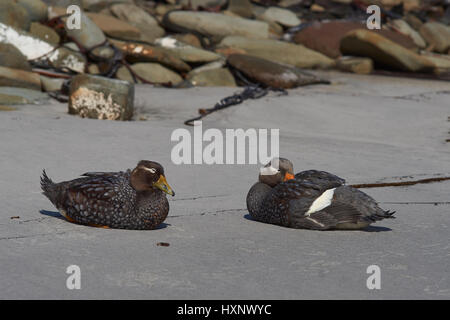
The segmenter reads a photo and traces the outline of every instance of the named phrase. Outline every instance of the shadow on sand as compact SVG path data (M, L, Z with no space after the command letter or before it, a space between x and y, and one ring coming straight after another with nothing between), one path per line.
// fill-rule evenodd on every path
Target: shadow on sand
M53 211L41 210L40 209L39 213L46 216L67 221L68 221L65 217L58 212ZM159 225L154 229L151 230L158 230L166 228L168 226L170 226L171 225L166 223L162 223ZM116 229L119 230L128 230L126 229ZM88 227L92 227L94 226L90 226ZM143 230L141 231L145 231L147 230Z
M324 230L329 232L332 231L353 231L372 232L379 232L392 231L392 229L386 227L378 226L369 226L367 227L362 229L356 230ZM247 214L243 216L245 217L244 218L248 220L257 222L257 221L253 219L250 215L251 214Z

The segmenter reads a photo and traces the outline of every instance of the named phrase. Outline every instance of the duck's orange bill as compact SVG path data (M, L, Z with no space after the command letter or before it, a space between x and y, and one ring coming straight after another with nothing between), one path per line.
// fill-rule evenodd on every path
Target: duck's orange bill
M292 174L288 173L286 173L284 179L284 181L287 181L295 178L296 177Z

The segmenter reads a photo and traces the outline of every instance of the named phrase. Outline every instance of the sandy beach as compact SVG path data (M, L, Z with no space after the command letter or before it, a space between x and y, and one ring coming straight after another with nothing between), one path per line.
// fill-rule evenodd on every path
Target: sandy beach
M237 88L210 88L168 89L136 85L134 122L84 119L67 114L67 104L54 102L44 105L17 106L18 110L0 113L1 156L0 211L0 299L129 299L450 299L449 256L449 181L403 187L376 188L363 190L378 201L383 208L397 211L395 220L379 221L366 231L335 231L325 232L291 229L251 221L246 210L245 197L250 187L257 179L259 165L174 165L169 155L175 143L169 140L174 129L187 128L182 122L196 115L199 108L210 108L220 99L241 89ZM214 113L203 119L203 128L280 128L280 155L292 160L296 172L308 169L326 170L346 179L348 184L413 180L450 175L449 113L450 89L449 82L323 72L319 74L333 83L289 90L289 95L278 97L274 94ZM140 159L155 160L164 165L167 179L177 194L170 200L170 214L161 228L151 231L132 231L94 228L68 223L40 192L39 177L43 168L54 181L70 180L87 171L117 171L134 167ZM81 290L68 290L66 268L74 264L81 268ZM366 268L377 264L381 270L381 290L368 290ZM164 241L171 246L157 246Z

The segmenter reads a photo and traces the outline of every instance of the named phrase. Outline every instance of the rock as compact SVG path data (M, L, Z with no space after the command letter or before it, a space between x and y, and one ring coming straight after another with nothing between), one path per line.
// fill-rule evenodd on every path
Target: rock
M86 61L85 57L80 53L72 51L67 48L63 47L56 49L56 47L47 42L35 37L29 33L10 27L0 23L0 43L11 44L15 46L28 60L39 60L39 59L48 61L54 68L63 69L65 68L80 73L84 72Z
M48 6L43 1L39 0L16 0L16 3L21 6L25 8L28 13L29 17L31 21L43 21L47 20L48 11Z
M406 14L404 17L404 19L414 30L419 31L423 24L423 23L419 18L412 14Z
M437 74L444 73L449 73L450 71L450 55L446 55L427 52L422 52L422 56L428 60L435 65L435 70L433 71Z
M174 4L178 2L182 6L186 8L191 8L189 9L195 10L211 8L218 8L224 6L227 2L227 0L182 0L180 1L166 1L173 4Z
M369 58L356 57L346 56L341 56L336 61L336 66L339 70L359 74L370 74L373 70L373 61Z
M77 75L71 80L69 99L69 114L76 114L84 118L104 119L113 120L129 120L132 118L134 109L134 85L128 82L95 76L89 75Z
M18 103L16 104L40 104L40 105L48 103L50 101L50 97L46 94L38 90L29 89L25 88L9 87L0 87L0 94L7 95L15 96L21 98L19 99L15 98ZM20 100L24 102L20 102ZM11 104L13 103L8 103Z
M37 38L26 32L4 24L0 23L0 43L12 44L29 60L36 59L45 55L50 55L54 51L55 47L48 43Z
M192 72L188 75L187 79L192 85L205 87L209 86L230 87L235 87L236 83L233 76L230 71L226 68L215 68L217 69L212 69L199 72Z
M420 33L425 40L431 47L433 51L440 53L446 53L450 48L450 27L440 23L436 22L428 22L423 25L420 29Z
M83 46L88 49L101 44L106 41L106 37L102 31L87 15L82 13L81 16L81 29L70 29L66 28L67 35L72 38L76 41Z
M86 67L87 61L84 55L78 52L76 52L64 47L60 47L55 53L50 60L50 65L57 69L61 69L66 71L68 70L73 71L77 73L84 73Z
M238 17L233 17L215 13L205 12L174 11L168 13L165 17L166 24L170 27L180 28L194 31L206 36L212 37L217 40L229 35L238 35L250 38L269 38L269 27L266 22L251 20Z
M31 67L26 58L14 45L7 43L0 43L0 66L8 67L16 69L19 69L27 71L31 71Z
M12 0L2 0L0 3L0 23L23 30L28 31L30 27L31 20L27 10L22 6L21 6Z
M22 70L5 67L0 67L0 86L4 86L19 87L40 90L41 86L40 79L38 74Z
M202 49L202 45L200 39L196 36L193 34L187 33L189 34L177 34L171 35L171 37L179 41L192 46Z
M112 0L114 1L108 0L82 0L82 6L84 10L92 12L100 12L106 9L110 6L116 4L134 4L133 0Z
M52 45L56 46L58 45L60 41L60 37L57 32L50 28L37 22L32 22L31 25L30 30L30 34L37 38L41 39Z
M401 19L391 20L390 24L393 29L405 35L410 37L419 48L424 48L426 47L426 43L419 33L415 30L405 21Z
M50 6L58 6L67 8L68 6L72 5L76 5L80 7L81 9L82 5L82 0L41 0L45 3Z
M126 22L140 30L141 35L141 40L152 42L157 38L162 37L165 33L164 29L160 27L156 19L149 14L145 11L135 5L129 4L115 4L110 7L110 11L119 19Z
M325 10L325 8L321 6L314 3L314 4L311 5L310 10L310 11L315 12L324 12Z
M253 16L253 7L250 1L248 0L229 0L228 2L228 6L227 10L239 16L246 18L252 18Z
M263 14L258 17L263 20L268 21L275 22L283 26L288 27L293 27L299 25L301 22L298 18L293 12L289 10L276 7L270 7L266 10L265 10Z
M429 61L412 51L407 49L376 33L361 29L351 31L341 40L341 52L344 54L368 57L372 58L376 64L389 68L399 70L415 72L433 72L434 66Z
M40 75L42 90L45 92L52 92L61 90L63 84L65 80L66 79L57 78L53 78Z
M153 46L141 44L139 43L125 42L113 40L109 41L122 51L126 56L127 61L132 63L141 62L157 62L176 70L182 72L187 72L191 70L191 67L180 59L172 55L165 49Z
M367 30L366 25L359 22L347 21L329 21L331 22L315 23L305 28L296 34L293 39L295 43L301 44L311 49L322 53L332 58L336 58L341 55L340 46L341 39L350 31L358 29L363 29ZM370 32L378 33L398 44L410 49L417 50L417 47L410 37L395 32L381 29L382 30L371 30Z
M191 76L195 74L210 70L219 69L224 67L226 63L226 61L225 59L221 59L216 61L208 63L194 69L189 72L188 76Z
M87 16L107 35L111 37L127 40L139 40L141 37L141 33L139 29L135 27L128 23L108 15L101 14L95 13L86 13Z
M172 83L170 84L175 85L179 83L183 80L180 75L164 67L157 63L136 63L131 66L131 69L140 77L152 83L165 84ZM125 67L121 67L118 71L116 77L119 79L128 81L133 82L133 78L131 74Z
M323 83L324 81L302 71L297 68L284 65L256 57L247 55L234 54L228 57L228 61L230 65L239 70L252 80L270 87L277 88L283 88L287 89L310 84L319 83Z
M172 54L173 56L178 58L185 62L192 63L204 63L211 62L217 60L221 58L221 56L213 52L201 49L182 43L171 37L165 37L156 41L155 44L159 45L166 50Z
M88 73L94 75L99 75L101 72L99 66L96 64L90 64L88 67Z
M334 66L334 61L320 53L309 49L303 46L281 41L264 39L250 39L242 37L232 36L224 38L218 47L222 47L240 50L241 52L275 62L287 64L301 68L329 68Z
M27 104L28 102L28 100L22 97L13 95L5 94L0 93L0 106L3 105L8 105Z

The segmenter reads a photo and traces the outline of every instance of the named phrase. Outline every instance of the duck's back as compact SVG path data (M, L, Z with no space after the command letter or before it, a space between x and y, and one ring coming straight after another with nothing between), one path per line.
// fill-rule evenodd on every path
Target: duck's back
M115 228L119 228L123 227L125 221L131 217L135 212L135 207L136 193L130 185L129 180L130 171L125 172L109 173L87 173L81 178L54 184L44 175L42 186L44 193L52 202L58 210L70 220L83 224L98 226L105 226Z

